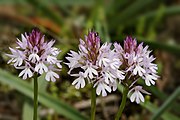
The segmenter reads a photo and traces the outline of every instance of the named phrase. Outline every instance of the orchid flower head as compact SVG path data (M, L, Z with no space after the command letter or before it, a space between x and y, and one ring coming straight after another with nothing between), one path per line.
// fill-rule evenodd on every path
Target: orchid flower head
M22 70L19 75L20 78L22 76L23 79L31 78L32 77L36 74L40 75L44 73L46 74L46 75L45 79L48 81L55 81L55 78L59 78L59 75L56 73L54 72L60 71L62 67L60 63L61 61L57 59L57 57L60 52L60 51L58 48L54 47L53 46L55 42L54 40L48 41L50 42L45 42L45 37L38 28L34 28L30 33L21 34L21 40L19 39L17 39L17 45L18 45L15 49L11 48L10 47L11 54L6 54L11 58L8 62L8 64L13 64L16 69L20 69Z

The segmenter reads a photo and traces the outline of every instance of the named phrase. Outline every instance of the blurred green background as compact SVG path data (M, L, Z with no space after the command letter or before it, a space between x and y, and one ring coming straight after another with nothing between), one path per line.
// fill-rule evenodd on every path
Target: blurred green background
M66 62L65 57L67 52L72 49L77 51L77 46L79 42L79 38L84 38L84 34L87 34L88 30L93 29L99 33L103 42L122 42L124 38L128 35L135 37L139 42L143 41L147 45L149 45L157 59L155 61L158 65L160 78L157 82L156 86L145 88L153 94L146 97L146 102L140 105L128 101L121 120L180 120L180 55L180 0L96 0L14 0L0 0L0 120L32 120L33 108L33 88L31 80L24 81L16 77L19 72L12 67L6 64L8 59L5 53L9 53L8 47L16 47L16 37L20 38L20 33L29 32L35 27L40 28L43 33L45 33L47 38L56 40L56 46L62 50L61 54L58 57ZM90 87L88 86L77 91L71 84L74 78L67 75L68 69L66 65L63 65L63 69L60 73L61 78L55 83L47 82L41 77L39 80L39 106L38 110L39 114L39 120L87 120L90 115ZM114 92L106 97L97 97L97 103L96 120L113 120L119 106L121 98L121 87L119 87L119 91ZM140 80L140 84L144 85L144 83Z

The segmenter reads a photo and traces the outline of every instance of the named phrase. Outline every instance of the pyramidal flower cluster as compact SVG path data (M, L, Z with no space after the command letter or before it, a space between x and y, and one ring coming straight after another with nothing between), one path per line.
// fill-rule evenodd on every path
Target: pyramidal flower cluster
M143 43L137 45L137 40L130 37L126 37L126 39L124 42L124 47L122 48L120 44L116 43L114 43L114 45L115 51L122 65L120 68L122 70L126 73L125 78L122 82L122 83L130 88L129 95L131 94L130 98L131 102L137 101L135 102L137 103L144 102L144 98L142 94L142 93L149 94L151 94L142 89L142 86L136 85L136 84L139 79L140 78L144 80L146 85L149 86L153 85L155 84L155 80L157 80L159 76L157 74L157 70L158 68L156 64L152 63L155 59L152 54L151 56L150 54L152 52L148 50L148 46L143 47Z
M86 84L91 83L96 90L97 95L107 96L107 92L111 92L116 90L118 84L122 84L126 86L130 89L129 93L131 102L135 102L137 103L144 102L144 98L142 93L147 94L151 94L142 89L142 86L136 85L139 78L142 78L147 86L154 85L159 76L157 74L157 65L152 62L156 59L150 53L152 52L148 50L148 46L143 47L143 43L137 45L137 41L128 36L124 42L124 47L117 43L114 43L113 49L111 43L105 43L102 45L100 45L101 41L97 33L91 30L86 37L85 35L85 40L80 39L79 49L78 52L72 51L69 52L67 57L68 63L66 63L70 69L68 73L72 76L78 77L72 83L75 87L77 89L85 87Z
M117 81L118 83L125 78L124 74L125 73L118 69L122 64L119 60L118 56L116 55L115 50L111 50L111 43L104 43L101 47L100 42L101 42L100 38L96 32L90 31L86 37L85 35L85 40L80 39L79 50L78 52L72 51L71 50L68 54L69 56L65 58L70 62L66 63L70 69L68 73L72 76L78 77L72 82L73 86L74 84L76 89L83 88L88 83L92 83L94 88L95 86L96 88L96 94L98 95L102 94L102 96L107 96L107 92L111 93L112 89L113 91L117 89Z
M19 75L19 77L21 77L24 79L30 78L34 76L35 74L37 75L41 74L46 73L45 79L48 81L52 81L54 82L59 76L56 72L56 71L60 71L62 67L60 63L61 61L57 59L57 57L60 52L61 51L57 48L52 46L55 42L54 40L48 41L50 42L45 42L45 36L38 30L40 29L34 28L31 33L27 34L26 32L23 36L23 34L21 34L21 40L17 39L18 48L17 46L16 49L10 48L9 48L12 54L7 54L11 59L7 62L10 64L14 65L15 68L18 69L22 70Z

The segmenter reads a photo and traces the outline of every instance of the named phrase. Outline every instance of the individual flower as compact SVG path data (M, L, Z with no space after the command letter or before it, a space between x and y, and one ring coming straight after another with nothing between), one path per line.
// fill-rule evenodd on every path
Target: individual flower
M75 74L71 75L74 76L79 77L73 81L72 85L76 85L75 86L76 89L83 88L85 85L84 73L80 72L78 73L80 74Z
M40 75L44 73L46 74L46 75L45 79L48 81L52 81L54 82L56 78L59 78L59 76L56 72L56 71L60 71L62 66L60 64L61 61L57 60L57 57L60 52L61 51L57 48L52 46L55 42L54 40L48 41L50 42L45 42L45 35L41 35L43 34L38 30L40 29L34 28L31 33L27 34L28 33L22 34L21 35L21 40L17 39L17 44L19 45L15 48L16 49L10 48L10 50L12 54L7 54L11 59L7 62L10 64L15 65L13 66L17 69L21 69L22 70L19 75L19 77L21 77L24 79L30 78L34 76L35 75Z
M119 82L124 79L124 72L120 70L119 69L122 63L120 62L118 57L116 54L114 49L111 49L112 44L110 43L105 43L102 45L100 45L101 41L99 36L98 36L97 32L91 31L90 31L87 36L85 34L85 40L80 39L79 49L78 52L72 51L68 52L68 57L65 58L69 61L66 63L70 69L68 72L71 76L79 77L78 78L74 80L72 84L76 86L74 87L77 89L85 87L85 85L89 83L93 84L93 87L96 88L96 94L98 95L107 96L107 92L115 91L117 89L117 85L116 82L119 81Z
M144 97L143 97L142 93L145 93L145 94L151 94L146 91L142 89L142 86L136 86L129 91L129 93L133 92L130 98L131 102L133 102L136 101L136 103L138 103L139 104L141 101L144 102ZM133 92L134 91L134 92Z
M115 51L121 64L122 64L120 68L122 70L124 70L125 74L125 79L122 83L131 89L129 93L133 91L134 89L134 93L133 93L130 98L131 102L137 101L136 102L136 103L140 104L140 101L144 102L144 98L141 92L146 94L148 93L144 91L141 86L136 86L136 84L139 78L143 79L144 80L146 85L149 86L154 85L159 76L157 74L157 65L152 62L155 60L155 59L153 55L150 55L151 51L149 49L148 51L148 46L143 47L143 43L140 43L138 46L136 39L134 39L130 37L126 37L126 39L124 42L124 47L121 47L121 45L117 43L114 43L114 45Z

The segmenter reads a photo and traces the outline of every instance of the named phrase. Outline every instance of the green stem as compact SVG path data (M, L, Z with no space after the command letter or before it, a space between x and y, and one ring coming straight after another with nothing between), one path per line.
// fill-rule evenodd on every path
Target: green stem
M121 116L123 111L126 104L127 95L129 90L127 86L125 86L123 92L122 102L121 102L118 112L117 112L115 120L119 120Z
M37 114L38 100L38 81L37 76L34 76L34 113L33 120L37 120Z
M96 89L92 87L94 86L92 84L91 97L91 120L95 120L96 106Z

